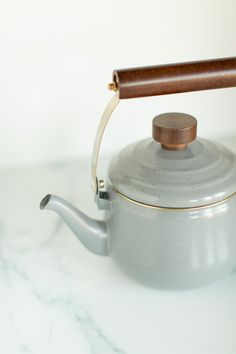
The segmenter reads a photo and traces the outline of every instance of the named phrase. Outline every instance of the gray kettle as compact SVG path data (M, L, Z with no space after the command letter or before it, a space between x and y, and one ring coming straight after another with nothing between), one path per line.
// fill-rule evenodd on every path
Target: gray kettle
M161 114L152 120L152 136L129 145L113 157L109 167L107 181L97 178L97 166L100 146L105 129L110 117L120 100L150 96L236 86L236 57L195 62L117 70L113 74L113 81L108 88L116 92L104 112L100 122L95 140L92 161L92 180L97 208L106 210L104 221L94 220L60 197L50 194L43 198L39 207L55 211L64 221L89 251L102 256L109 256L131 277L148 286L165 289L183 289L200 287L216 281L232 271L236 266L236 156L225 147L202 138L197 137L197 120L188 114L174 112Z

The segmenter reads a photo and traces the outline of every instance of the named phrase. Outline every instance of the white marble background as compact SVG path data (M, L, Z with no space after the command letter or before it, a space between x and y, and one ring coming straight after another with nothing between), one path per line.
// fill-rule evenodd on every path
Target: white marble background
M2 170L0 174L0 354L113 354L117 353L124 354L178 354L236 354L236 272L214 285L199 290L180 292L168 292L149 289L138 284L124 275L112 262L109 258L92 255L85 249L53 213L43 212L38 209L40 199L48 192L58 193L71 200L92 216L98 216L89 184L89 164L87 160L78 162L61 163L44 166L27 167L18 169Z

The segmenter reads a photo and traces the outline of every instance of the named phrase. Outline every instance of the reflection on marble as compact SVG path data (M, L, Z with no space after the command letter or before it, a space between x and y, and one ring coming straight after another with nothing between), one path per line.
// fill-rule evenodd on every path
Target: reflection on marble
M199 290L178 292L168 292L149 289L136 283L121 272L108 257L101 257L89 254L54 213L40 211L38 205L42 197L49 192L59 194L72 201L93 217L102 218L101 212L96 210L90 185L89 174L89 161L83 160L76 162L62 163L0 171L0 352L6 354L75 354L139 354L174 353L211 354L236 354L236 273L231 274L221 282Z

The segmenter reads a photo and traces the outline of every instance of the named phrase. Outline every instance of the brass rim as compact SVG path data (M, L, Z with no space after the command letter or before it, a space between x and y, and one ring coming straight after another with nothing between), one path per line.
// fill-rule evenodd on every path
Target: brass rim
M148 204L138 201L127 196L123 194L112 185L110 185L111 188L114 192L127 201L134 204L145 207L155 209L166 211L192 211L196 210L203 209L219 205L224 203L235 196L236 194L236 192L235 192L229 196L221 200L216 202L203 205L199 206L191 207L165 207Z

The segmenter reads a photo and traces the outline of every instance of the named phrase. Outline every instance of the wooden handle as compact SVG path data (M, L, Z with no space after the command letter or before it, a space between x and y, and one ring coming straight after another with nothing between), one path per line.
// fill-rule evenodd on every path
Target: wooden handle
M151 96L177 93L213 89L231 87L236 86L236 57L226 58L203 61L165 65L127 69L115 70L113 73L113 82L109 87L114 90L119 90L119 99L124 99Z

